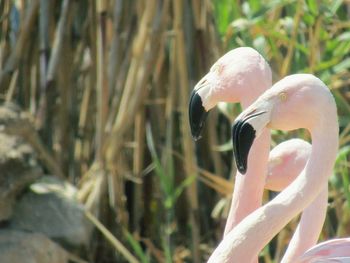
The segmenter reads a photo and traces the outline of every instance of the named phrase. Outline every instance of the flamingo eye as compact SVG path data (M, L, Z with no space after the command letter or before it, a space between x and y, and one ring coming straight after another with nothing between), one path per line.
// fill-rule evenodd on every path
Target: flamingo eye
M283 102L287 100L287 93L285 92L280 92L282 93L278 93L280 94L278 95L281 101Z

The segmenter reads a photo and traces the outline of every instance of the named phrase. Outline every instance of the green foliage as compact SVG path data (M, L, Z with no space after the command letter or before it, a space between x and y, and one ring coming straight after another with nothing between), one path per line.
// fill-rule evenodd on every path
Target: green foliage
M165 169L162 164L157 152L152 135L151 125L147 124L146 127L146 136L148 148L151 154L153 162L155 169L155 173L159 180L159 181L163 195L163 206L166 211L166 222L162 228L162 236L161 238L163 250L165 256L166 262L172 263L172 247L171 236L174 232L173 229L172 224L174 220L174 210L176 201L185 189L185 188L195 181L195 176L190 176L183 180L180 184L176 185L174 176L175 172L173 169ZM167 167L173 167L172 163L171 165ZM172 159L167 161L172 162Z
M347 203L347 204L350 209L350 189L349 164L348 159L350 152L350 146L348 145L343 147L339 150L336 160L335 167L335 172L331 178L330 181L333 187L339 191L341 191L344 193Z
M214 5L217 22L220 34L226 44L226 50L238 46L252 46L261 52L270 62L278 78L290 73L305 72L311 72L317 74L327 85L331 85L335 74L340 76L349 69L350 64L346 58L350 50L349 31L350 26L347 22L347 15L345 11L345 5L341 6L342 1L317 1L313 0L303 1L245 1L238 7L236 1L222 1L216 0Z
M128 232L129 231L124 230L124 234L126 237L126 239L130 245L135 255L140 259L141 263L150 263L151 261L149 255L146 254L146 253L141 246L140 242L136 239L133 236L133 235Z
M152 133L150 125L147 125L146 130L146 135L148 148L150 151L155 169L155 173L158 177L165 198L164 201L164 207L168 210L173 210L174 206L177 199L185 189L189 185L195 180L195 176L188 177L184 180L177 186L175 185L174 178L174 170L170 169L166 171L162 165L157 153L152 136Z

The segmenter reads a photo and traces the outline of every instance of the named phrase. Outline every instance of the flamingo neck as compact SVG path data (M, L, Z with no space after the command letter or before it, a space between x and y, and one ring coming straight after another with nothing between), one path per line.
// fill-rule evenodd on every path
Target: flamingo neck
M303 211L298 225L285 253L282 258L281 263L297 262L298 258L302 255L309 249L314 246L315 246L318 240L325 220L327 211L328 195L328 184L326 184L321 192L315 200Z
M251 262L257 257L259 252L289 221L309 205L321 191L328 179L332 171L336 156L338 147L338 123L336 113L332 110L324 114L325 119L324 124L314 128L311 132L312 138L312 150L309 161L297 179L284 190L275 198L249 215L229 233L226 236L213 253L208 262Z
M246 174L242 175L237 171L235 179L234 190L233 192L231 205L226 223L224 233L224 237L249 214L261 206L264 188L267 172L267 167L270 143L270 131L267 128L254 142L250 151L250 154L248 158L248 163L253 165L249 165ZM241 102L243 109L247 108L255 100L256 96L246 96Z
M237 172L235 179L234 190L233 192L231 205L226 224L224 233L224 237L248 215L259 207L261 207L264 188L267 172L267 168L270 140L270 134L269 130L265 130L252 146L251 153L248 158L248 163L253 164L248 167L246 174L242 175L241 173Z

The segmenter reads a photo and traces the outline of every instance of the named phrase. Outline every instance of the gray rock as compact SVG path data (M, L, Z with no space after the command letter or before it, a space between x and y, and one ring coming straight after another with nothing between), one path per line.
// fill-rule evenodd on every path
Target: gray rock
M5 263L69 263L69 258L67 252L62 248L58 245L43 235L36 233L28 233L19 231L11 230L0 230L0 263Z
M42 233L61 244L66 248L79 250L83 248L87 249L91 236L93 227L89 220L84 215L83 207L74 200L75 190L73 186L54 177L43 177L40 182L33 184L30 191L24 194L15 207L13 218L11 221L11 228Z
M11 217L13 205L16 198L27 186L42 175L42 171L37 163L33 149L19 137L0 133L0 221L6 220Z

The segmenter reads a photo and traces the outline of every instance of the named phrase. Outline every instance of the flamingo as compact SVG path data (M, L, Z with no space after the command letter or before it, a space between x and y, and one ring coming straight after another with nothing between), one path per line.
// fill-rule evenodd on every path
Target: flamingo
M199 140L201 131L209 111L220 101L235 103L240 102L243 109L247 108L253 102L267 89L272 86L272 76L270 67L264 58L254 49L247 47L240 47L230 51L217 60L213 65L210 70L198 83L195 87L191 95L189 106L189 118L192 135L195 140ZM270 133L267 129L253 144L251 154L248 160L256 165L249 167L244 176L238 171L236 175L234 189L230 208L224 232L224 236L245 217L257 208L261 206L263 193L267 171L267 165L270 143Z
M270 67L263 57L254 49L242 46L227 53L214 63L210 70L196 85L191 96L189 108L189 115L192 135L196 140L200 138L200 134L209 110L215 106L219 101L234 102L241 102L243 108L247 107L272 84ZM268 189L278 191L286 187L299 173L305 164L309 150L307 143L300 140L291 140L274 149L270 155L269 165L274 164L279 160L279 165L274 165L272 170L267 174L278 175L268 178L265 186L268 153L270 141L270 134L267 130L256 141L252 147L249 162L255 163L253 168L247 170L244 176L239 172L237 173L234 191L224 233L224 237L245 217L261 205L264 186ZM317 221L307 228L309 239L301 241L297 233L290 243L295 245L289 247L283 259L291 259L301 254L316 243L324 221L326 210L326 205L321 206L320 201L316 201L314 206L318 207L319 216ZM301 222L305 221L308 213L304 212ZM298 227L296 233L306 229ZM323 200L328 198L323 192Z
M271 201L250 214L228 233L210 257L208 262L252 262L259 252L292 218L303 210L321 193L332 171L338 148L338 123L337 112L334 98L325 84L313 75L307 74L296 74L284 78L275 84L263 94L251 105L238 116L233 126L234 153L238 170L244 173L247 169L247 165L254 165L254 163L247 161L253 141L257 138L268 128L287 130L302 128L309 130L312 140L312 147L309 159L305 167L296 179ZM345 240L341 240L345 243L347 253L350 253L350 243ZM315 251L314 247L309 251ZM339 256L347 256L346 253Z

